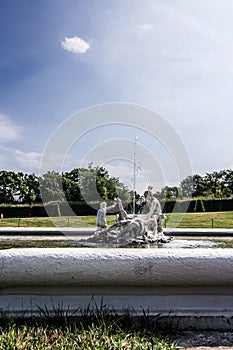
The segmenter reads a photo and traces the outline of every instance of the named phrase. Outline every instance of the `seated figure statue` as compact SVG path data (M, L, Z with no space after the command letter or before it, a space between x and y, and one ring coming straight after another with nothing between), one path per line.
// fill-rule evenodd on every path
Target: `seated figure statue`
M97 230L91 239L97 242L126 242L126 243L133 242L153 242L168 242L169 240L163 234L163 223L166 218L162 211L161 206L157 198L154 197L152 191L152 187L148 187L148 190L144 194L145 202L147 209L146 213L139 215L132 215L127 213L124 208L120 198L114 198L114 204L108 207L105 202L100 202L100 208L97 213L97 217L96 222L97 226ZM110 226L108 227L106 219L106 213L112 209L117 213L115 222Z
M116 204L115 208L117 212L116 217L115 223L116 222L117 222L127 219L129 219L129 217L123 206L122 202L120 198L116 198L115 200Z
M107 207L106 202L101 202L100 204L100 208L97 213L96 223L97 227L97 229L103 229L107 228L106 213L115 207L115 204L111 206Z
M152 191L152 187L149 186L147 191L144 193L146 204L149 210L149 212L148 213L144 215L144 220L148 229L148 231L152 233L153 237L159 236L163 235L163 222L164 222L166 218L164 214L162 212L160 203L157 198L154 197Z

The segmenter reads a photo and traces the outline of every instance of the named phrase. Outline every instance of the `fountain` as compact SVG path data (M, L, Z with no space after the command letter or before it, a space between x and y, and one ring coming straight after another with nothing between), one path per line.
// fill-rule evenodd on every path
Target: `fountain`
M153 195L151 186L149 186L147 191L144 192L144 200L143 213L136 215L134 214L130 215L125 211L120 198L115 198L115 202L112 206L107 207L105 202L100 202L100 208L97 213L97 220L96 218L97 229L92 236L87 239L78 241L80 245L109 245L129 247L131 246L135 247L139 247L151 245L157 245L161 243L169 243L173 238L165 235L163 231L163 223L166 219L166 217L162 212L160 203ZM115 222L109 227L107 226L106 215L107 212L114 209L117 211Z
M165 218L159 202L153 195L150 187L144 194L145 204L141 213L137 215L127 213L124 209L120 198L116 199L113 206L107 207L103 201L97 214L97 228L90 238L78 242L76 247L63 247L49 248L45 245L42 249L37 247L5 249L0 250L0 312L13 317L30 317L39 315L38 307L47 310L52 314L62 308L67 315L80 316L84 310L88 309L92 299L97 307L104 305L121 315L126 310L133 310L133 316L142 316L148 310L150 317L158 316L166 322L182 329L207 329L230 330L233 325L233 278L232 274L233 254L233 249L208 249L209 245L195 247L195 249L184 249L179 246L179 237L171 243L172 238L164 234L163 225ZM233 235L233 230L226 230L202 229L197 232L206 235L220 234ZM116 219L113 225L107 227L106 214L111 208L117 211ZM194 234L198 230L179 229L172 234ZM163 246L167 242L166 249L140 249L149 246ZM69 228L62 233L70 234L75 232ZM56 229L46 229L47 233L54 234ZM115 249L115 247L124 247L124 249ZM20 227L13 231L20 232ZM139 249L131 249L132 246Z
M78 315L90 308L90 299L99 307L104 305L120 314L132 309L135 316L143 316L148 312L151 316L168 319L167 326L177 319L179 328L189 329L194 328L231 330L233 326L233 247L220 247L216 249L206 245L193 243L187 249L187 240L184 246L180 244L179 235L185 237L218 236L233 236L233 230L221 229L176 229L169 233L177 237L170 244L162 244L172 241L163 230L164 217L158 201L150 194L151 188L145 194L145 208L139 215L135 215L135 210L131 215L125 212L120 199L116 199L114 206L119 209L114 224L107 228L106 214L109 209L103 202L97 216L97 228L94 232L91 228L79 229L69 227L59 228L9 228L2 230L1 242L8 235L23 235L29 237L36 234L42 240L42 233L50 238L54 235L65 236L69 240L74 237L76 243L79 235L86 238L87 233L93 236L74 246L65 245L52 247L45 242L39 247L35 245L29 247L21 246L0 249L0 311L2 315L27 317L38 316L38 306L50 312L63 309L66 315ZM84 135L100 127L120 125L134 128L144 135L164 146L181 179L192 172L191 163L183 142L172 126L157 114L142 107L128 104L118 103L101 105L89 108L70 118L64 123L60 125L50 138L44 150L41 162L40 174L46 173L51 167L60 173L71 146ZM98 143L89 154L103 154L102 164L106 164L110 159L131 158L127 153L131 149L122 138L117 138L116 143L111 142L102 144L112 147L101 147ZM150 160L151 184L155 181L154 176L158 168L156 159L143 147ZM135 136L133 166L134 164L133 203L135 208L136 170L136 152L137 140ZM163 249L140 249L154 244L163 246ZM119 145L125 150L119 155ZM139 249L124 248L134 245ZM121 249L115 249L115 246L125 246ZM92 245L98 247L93 250Z

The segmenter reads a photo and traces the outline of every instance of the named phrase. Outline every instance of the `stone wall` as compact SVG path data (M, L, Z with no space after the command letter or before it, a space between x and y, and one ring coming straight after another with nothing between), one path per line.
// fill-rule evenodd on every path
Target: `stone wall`
M45 307L52 312L56 308L61 307L70 313L79 312L90 305L93 300L93 305L105 305L116 312L121 313L130 308L134 315L139 315L146 311L152 315L160 315L178 320L181 328L187 327L228 329L232 328L233 306L233 249L115 249L83 248L28 248L26 249L12 249L0 251L0 309L11 315L22 315L27 316L36 315L39 308Z

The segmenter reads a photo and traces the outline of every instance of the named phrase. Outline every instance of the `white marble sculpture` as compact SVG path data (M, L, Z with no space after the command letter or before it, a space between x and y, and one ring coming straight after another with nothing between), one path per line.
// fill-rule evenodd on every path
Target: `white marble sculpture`
M107 207L106 202L101 202L100 204L100 208L97 213L96 223L97 227L97 229L102 229L107 228L107 224L106 217L107 212L114 208L115 208L115 204L109 207Z
M150 187L147 189L149 190L144 193L146 203L148 208L149 208L149 212L143 217L143 219L147 227L147 231L151 233L155 239L158 236L162 236L163 234L163 223L166 219L166 217L162 212L161 206L160 203L157 198L154 197L152 192L152 188Z
M162 212L160 202L153 196L152 187L148 187L148 189L144 194L145 207L148 209L143 214L133 215L128 214L123 207L122 202L120 198L116 198L112 206L107 207L105 202L100 203L100 208L97 213L97 221L96 219L97 228L96 233L87 241L99 243L107 243L127 245L133 243L137 244L154 243L166 243L170 241L172 237L165 236L163 232L163 223L166 218ZM115 223L108 228L106 218L106 214L111 210L117 211Z

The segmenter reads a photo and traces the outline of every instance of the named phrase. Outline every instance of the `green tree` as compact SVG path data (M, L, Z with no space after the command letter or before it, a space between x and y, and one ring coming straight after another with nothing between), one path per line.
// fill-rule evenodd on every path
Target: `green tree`
M92 163L90 163L87 169L80 169L79 176L79 186L81 194L81 199L88 201L97 201L101 199L103 200L110 201L116 197L120 197L124 201L129 201L130 197L129 192L127 188L124 184L120 182L118 178L110 176L107 170L103 167L94 167Z
M225 197L231 197L233 194L233 170L229 169L225 170L225 169L221 171L222 177L222 196Z
M65 197L62 184L62 174L61 176L58 172L52 171L48 171L47 173L40 177L39 182L40 180L40 189L43 201L43 202L58 201L64 201Z
M38 177L34 174L22 174L21 172L21 176L19 184L19 197L22 203L25 203L32 204L41 202L41 197L39 185L39 181Z
M17 177L15 173L11 171L1 171L0 174L0 203L5 203L9 204L17 202L16 201L15 197L17 196L17 190L16 179Z
M182 189L182 195L185 197L195 197L202 196L206 188L205 182L201 176L197 174L193 175L191 175L186 177L180 184L180 188Z
M67 201L73 201L73 202L82 200L82 198L79 185L80 173L80 169L76 168L72 170L73 171L63 173L62 175L62 179L63 187Z
M231 195L233 195L233 170L229 169L228 170L224 170L224 181L225 185L224 189L228 192L228 196Z
M207 196L211 196L214 198L220 198L223 196L224 182L224 175L225 175L224 171L218 171L220 172L215 171L212 173L206 173L205 177L204 175L205 188L206 186L205 195Z
M166 186L163 188L162 189L159 197L162 199L173 200L171 199L176 199L180 196L181 192L181 189L178 187L174 186L172 187Z

